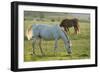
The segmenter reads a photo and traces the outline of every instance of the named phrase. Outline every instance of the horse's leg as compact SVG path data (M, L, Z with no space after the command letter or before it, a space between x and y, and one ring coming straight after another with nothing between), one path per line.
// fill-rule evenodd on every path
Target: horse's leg
M54 50L54 54L56 57L57 48L58 46L57 39L55 39L55 43Z
M77 34L77 28L78 27L74 26L74 34Z
M70 33L69 28L67 26L67 30L70 35Z
M40 37L39 42L39 47L42 55L44 56L44 54L41 46L41 42L42 42Z
M64 26L64 30L67 32L66 26L65 28Z
M75 25L77 26L74 26L75 34L81 33L80 32L79 25Z
M69 28L68 27L64 27L64 29L67 33L71 33L69 31Z
M36 55L35 51L35 47L36 39L33 39L32 42L32 54L35 55Z
M68 28L64 27L64 29L67 33L68 32Z
M80 33L80 28L78 23L77 28L78 33Z

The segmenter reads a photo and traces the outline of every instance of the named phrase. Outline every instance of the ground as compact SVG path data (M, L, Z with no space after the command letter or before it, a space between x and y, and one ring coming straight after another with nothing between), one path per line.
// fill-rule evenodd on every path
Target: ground
M36 49L35 49L37 56L34 56L30 53L32 53L32 44L31 46L32 42L30 41L25 39L24 42L24 60L25 62L36 61L41 61L56 60L69 60L82 59L86 59L90 58L90 23L88 22L80 22L82 21L79 22L80 28L80 33L77 35L73 34L74 30L73 32L73 28L70 28L70 34L68 34L69 37L72 42L72 54L73 55L69 56L65 48L64 47L63 41L61 40L58 41L58 46L56 56L54 56L54 41L44 41L43 39L42 45L43 51L45 54L45 56L42 56L39 48L37 44L36 46ZM36 22L27 20L26 19L24 23L25 23L24 29L27 30L25 29L33 23L37 23ZM58 24L58 22L43 22L39 21L38 23L49 24L49 25Z

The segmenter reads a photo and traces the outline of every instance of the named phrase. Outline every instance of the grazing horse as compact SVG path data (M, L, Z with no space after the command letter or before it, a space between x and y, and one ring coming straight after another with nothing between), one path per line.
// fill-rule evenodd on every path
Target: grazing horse
M54 49L54 55L56 52L56 48L58 47L57 43L58 39L62 39L64 42L65 47L68 54L70 55L72 53L71 44L68 36L65 32L64 29L60 29L62 28L58 25L54 25L40 24L35 24L31 26L27 29L26 34L26 38L27 36L28 40L32 39L33 55L34 53L36 56L35 52L34 48L35 49L34 47L37 39L40 39L39 42L39 47L42 54L43 56L44 54L42 50L41 43L41 39L45 40L49 41L50 40L55 40Z
M61 25L60 23L60 27L63 27L66 32L69 32L69 28L72 27L74 27L75 34L77 34L81 31L80 30L78 22L78 19L74 18L75 19L66 19L62 20ZM66 28L67 28L67 29L66 30Z

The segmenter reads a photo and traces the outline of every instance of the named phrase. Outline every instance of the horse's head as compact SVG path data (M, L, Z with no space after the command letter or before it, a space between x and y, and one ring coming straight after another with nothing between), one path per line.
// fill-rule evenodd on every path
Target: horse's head
M64 38L65 44L65 46L67 49L68 54L71 54L72 52L72 47L71 49L72 44L66 32L62 30L63 31L66 38L65 40Z
M25 34L28 40L31 40L32 38L32 26L31 26L26 30L26 34Z

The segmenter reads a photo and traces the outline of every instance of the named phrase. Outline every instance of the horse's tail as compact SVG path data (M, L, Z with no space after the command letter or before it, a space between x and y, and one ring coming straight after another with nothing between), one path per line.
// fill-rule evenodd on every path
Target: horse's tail
M30 26L26 29L25 35L29 41L32 37L32 25Z

